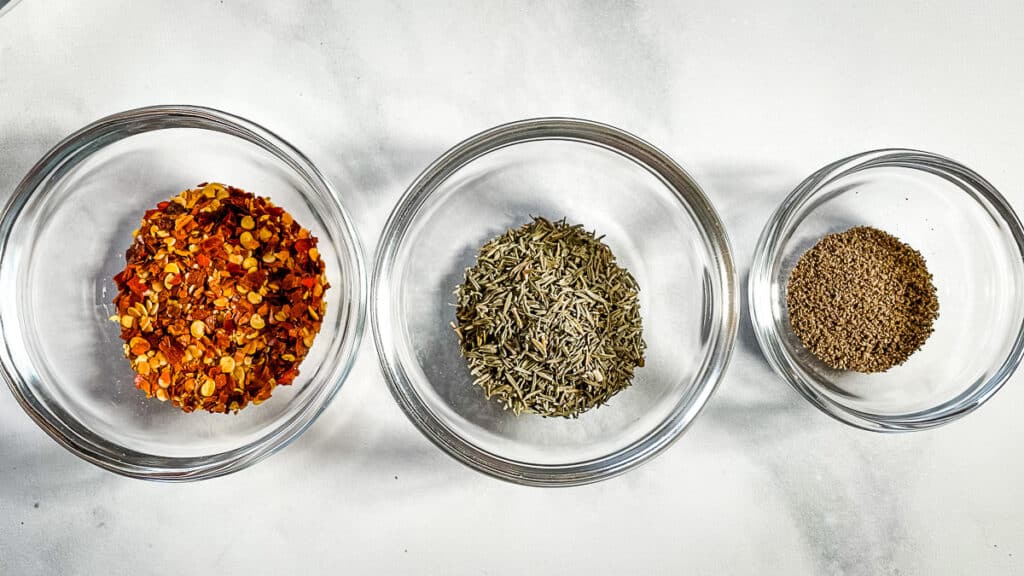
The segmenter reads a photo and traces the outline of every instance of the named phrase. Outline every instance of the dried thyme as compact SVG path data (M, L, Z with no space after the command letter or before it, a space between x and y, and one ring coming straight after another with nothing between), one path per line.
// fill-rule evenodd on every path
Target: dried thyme
M827 235L801 257L789 278L787 286L787 305L791 326L806 349L833 369L870 373L885 371L904 362L923 345L932 332L939 306L932 278L920 253L887 233L870 227L855 227L841 233Z
M457 299L456 322L451 325L460 339L461 350L478 387L509 410L549 416L574 417L605 402L630 384L636 367L643 367L645 348L636 282L630 273L619 266L609 247L581 226L535 218L533 222L510 230L486 243L479 252L475 266L466 270L464 281L455 291Z

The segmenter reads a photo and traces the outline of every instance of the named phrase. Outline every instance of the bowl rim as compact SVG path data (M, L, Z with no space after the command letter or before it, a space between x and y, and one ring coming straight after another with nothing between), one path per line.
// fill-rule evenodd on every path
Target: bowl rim
M771 301L775 259L802 209L823 186L863 170L894 166L954 176L961 181L961 192L965 185L989 203L1013 237L1019 255L1024 261L1024 230L1016 213L1002 194L978 173L951 158L921 150L905 148L882 148L854 154L825 165L806 178L784 199L766 223L755 248L748 283L748 306L756 339L765 357L775 372L809 402L830 417L853 427L874 432L891 433L927 430L952 422L974 411L995 394L1016 370L1024 356L1024 320L1019 328L1013 346L995 373L968 395L963 393L932 408L903 414L885 415L854 409L835 401L820 391L816 385L802 376L789 359L779 334L775 329L775 318Z
M713 205L693 178L664 152L629 132L594 121L565 117L541 117L510 122L487 129L461 141L437 158L413 180L389 216L378 244L371 287L370 321L383 374L398 405L420 432L449 456L484 474L517 484L548 487L581 485L611 478L650 460L671 445L694 421L720 383L732 355L738 328L739 294L736 271L727 232ZM657 177L688 206L707 247L716 276L713 283L717 301L712 316L712 340L702 368L694 385L699 389L689 404L677 404L672 413L638 440L607 455L569 464L533 464L506 458L473 445L438 419L419 396L395 349L398 338L392 334L391 315L395 312L388 304L395 261L411 222L437 187L464 166L489 153L509 146L538 141L563 141L596 146L628 158Z
M269 152L312 187L317 188L334 213L341 235L339 251L350 263L352 277L344 282L350 293L348 315L344 327L348 334L338 350L334 381L319 384L320 388L298 412L255 440L237 448L204 456L168 457L123 450L125 458L113 458L86 435L77 432L62 421L48 416L50 411L24 386L20 372L12 361L6 344L0 346L0 374L23 410L53 439L73 454L104 469L131 478L165 482L186 482L219 477L244 469L285 448L311 426L332 401L352 370L365 332L367 277L361 241L348 213L330 182L302 152L273 132L256 123L236 115L209 107L190 105L154 105L127 110L101 118L72 133L50 149L27 173L0 209L0 268L5 264L11 233L27 201L69 159L85 157L117 141L144 133L165 129L186 128L208 130L243 139ZM142 458L145 462L130 462L128 455ZM0 314L0 335L6 330Z
M0 16L3 16L13 9L21 0L9 0L5 2L0 1Z

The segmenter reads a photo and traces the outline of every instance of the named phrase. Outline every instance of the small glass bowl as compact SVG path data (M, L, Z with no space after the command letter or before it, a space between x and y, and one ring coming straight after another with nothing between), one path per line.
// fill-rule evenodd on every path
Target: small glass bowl
M365 312L365 276L359 242L344 208L317 169L291 145L258 125L226 113L198 107L162 106L122 112L91 124L62 141L32 168L4 207L0 229L0 323L5 345L0 349L0 366L13 394L29 415L51 436L75 454L106 469L131 477L168 481L198 480L227 474L246 467L289 444L310 425L334 397L350 369L361 338ZM133 386L133 373L123 353L112 300L117 291L112 277L124 267L126 251L146 209L204 181L220 181L272 199L317 237L331 287L326 293L328 314L294 385L278 387L269 401L233 414L186 413L146 396Z
M668 446L694 419L717 386L732 351L737 327L737 297L735 273L726 233L714 209L695 182L667 156L649 144L617 128L577 119L543 118L502 125L472 137L445 153L413 182L386 224L377 256L372 289L371 321L382 366L395 398L412 422L432 441L456 459L480 471L516 483L547 486L583 484L611 477L646 461ZM638 369L632 385L607 403L572 420L506 412L474 385L450 322L454 321L453 292L482 244L509 228L529 222L532 215L567 220L602 234L621 265L633 273L638 283L647 349L646 366Z
M972 411L996 393L1017 367L1024 352L1024 235L1018 217L1000 193L977 173L948 158L915 150L888 149L862 153L833 163L812 174L791 193L767 223L756 248L749 281L750 310L756 338L773 369L814 405L840 421L869 431L890 432L922 430L947 423ZM831 370L805 350L790 326L786 308L786 283L799 257L825 235L864 224L891 233L923 254L936 287L940 310L930 339L905 363L878 375Z

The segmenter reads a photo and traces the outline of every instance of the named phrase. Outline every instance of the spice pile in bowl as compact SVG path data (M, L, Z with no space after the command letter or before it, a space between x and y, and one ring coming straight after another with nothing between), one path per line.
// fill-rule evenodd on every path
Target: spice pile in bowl
M940 310L936 290L922 254L886 232L871 227L861 226L823 237L799 259L787 282L787 307L791 327L805 348L830 368L865 373L884 372L907 361L929 339Z
M287 212L266 199L233 187L211 182L183 192L147 211L126 255L126 268L114 277L119 292L114 299L125 354L136 374L134 384L148 396L169 402L184 411L234 412L269 399L276 386L292 383L321 326L326 309L324 293L329 288L315 238Z
M475 266L466 270L464 282L454 291L457 299L456 322L452 323L471 374L487 398L494 399L516 414L525 413L572 418L601 405L631 384L635 368L643 366L646 346L643 336L637 284L630 272L619 266L610 248L582 226L536 218L530 223L508 231L481 246Z

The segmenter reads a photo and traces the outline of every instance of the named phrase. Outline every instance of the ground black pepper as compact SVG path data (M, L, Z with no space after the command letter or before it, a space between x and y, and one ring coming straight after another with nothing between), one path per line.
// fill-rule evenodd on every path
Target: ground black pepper
M800 258L787 283L787 302L790 324L804 346L821 361L835 369L868 373L883 372L904 362L925 343L932 332L939 308L935 287L923 256L917 251L886 232L868 227L855 227L841 233L826 235Z

